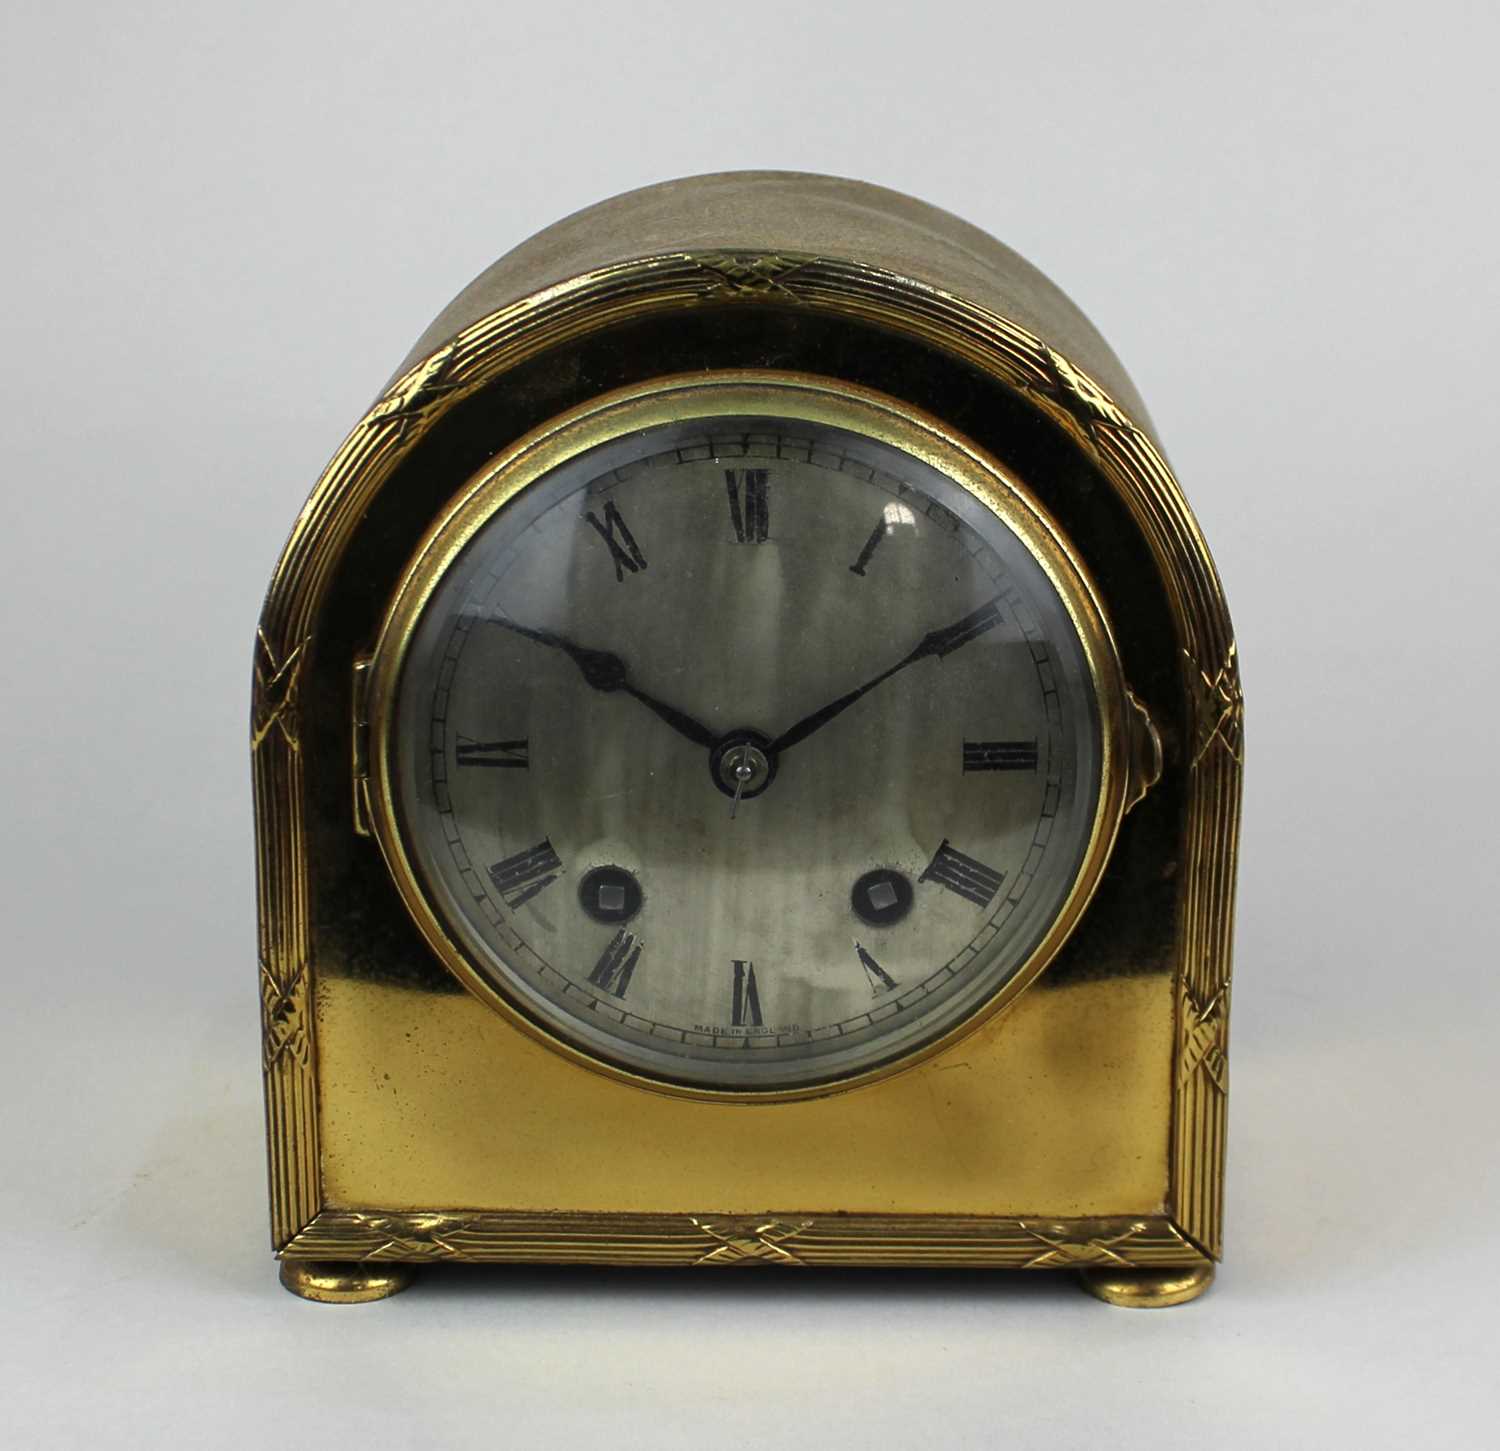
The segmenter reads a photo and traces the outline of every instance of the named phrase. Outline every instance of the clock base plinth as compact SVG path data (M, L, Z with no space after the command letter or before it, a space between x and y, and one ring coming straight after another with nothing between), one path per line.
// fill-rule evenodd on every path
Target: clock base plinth
M416 1267L398 1263L340 1262L304 1260L281 1260L279 1276L282 1286L302 1298L321 1303L342 1304L365 1303L389 1297L407 1288L415 1279Z
M1215 1277L1215 1265L1205 1262L1200 1265L1151 1270L1088 1269L1077 1272L1079 1283L1088 1293L1109 1304L1129 1308L1156 1308L1180 1305L1196 1299L1208 1289Z

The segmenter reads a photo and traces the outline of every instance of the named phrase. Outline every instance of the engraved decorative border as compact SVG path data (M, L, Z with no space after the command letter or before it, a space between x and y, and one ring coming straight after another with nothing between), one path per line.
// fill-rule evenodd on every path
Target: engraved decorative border
M1160 1268L1202 1262L1203 1256L1168 1218L1041 1220L952 1217L769 1215L585 1215L478 1213L387 1214L375 1211L326 1210L283 1249L283 1257L314 1260L592 1263L674 1267L793 1266L978 1266L1021 1269Z
M1242 762L1242 703L1232 630L1215 566L1175 478L1157 448L1096 383L1032 333L953 294L862 264L792 253L723 252L710 255L665 254L604 267L509 305L474 323L395 380L339 448L298 519L271 583L258 637L252 722L273 1237L276 1247L302 1256L305 1245L327 1243L326 1253L349 1259L357 1236L340 1239L333 1216L319 1212L314 1026L309 1011L307 864L302 822L302 762L297 746L295 679L316 646L314 628L329 573L376 492L441 412L519 362L577 336L647 313L724 301L788 300L881 324L943 348L1025 394L1085 449L1119 493L1143 532L1166 584L1183 659L1183 683L1194 708L1184 859L1185 907L1179 935L1177 1073L1174 1085L1170 1220L1177 1262L1220 1252L1231 942ZM919 1263L893 1221L840 1221L827 1234L848 1236L849 1253L868 1245L870 1263ZM540 1247L535 1258L563 1258L572 1219L557 1214L518 1217ZM611 1216L598 1232L597 1258L623 1262L632 1253L627 1216ZM955 1220L920 1220L936 1243L962 1235ZM1010 1264L1006 1249L986 1247L955 1263ZM391 1225L407 1226L414 1216L374 1216ZM861 1241L854 1223L875 1225ZM1060 1244L1094 1243L1063 1235Z
M319 1209L316 1081L313 1061L308 940L308 912L302 815L302 767L297 686L310 641L307 633L267 635L264 625L257 635L252 698L251 743L258 840L257 880L264 1086L268 1124L268 1149L274 1243L281 1244Z

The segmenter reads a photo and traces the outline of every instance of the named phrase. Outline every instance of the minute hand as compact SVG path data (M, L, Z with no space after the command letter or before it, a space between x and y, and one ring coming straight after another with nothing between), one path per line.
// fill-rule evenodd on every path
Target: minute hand
M770 744L770 752L780 752L802 741L833 719L874 688L909 665L928 657L945 657L998 624L1001 616L996 599L992 600L950 626L928 632L911 652L891 667L859 687L800 720Z
M590 686L603 693L624 692L649 708L681 735L699 746L711 749L718 741L717 735L688 714L650 695L629 682L626 663L614 653L581 647L565 637L541 629L525 626L499 615L482 615L482 619L533 641L559 649L573 660Z

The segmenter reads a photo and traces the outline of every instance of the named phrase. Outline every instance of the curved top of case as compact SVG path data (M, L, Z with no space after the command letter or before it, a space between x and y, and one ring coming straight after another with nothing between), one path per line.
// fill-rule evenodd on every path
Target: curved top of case
M1156 441L1147 412L1124 367L1086 315L1042 272L986 232L944 210L894 190L844 178L786 171L740 171L691 176L630 191L579 211L542 230L497 260L458 294L423 333L397 371L397 377L478 319L563 281L613 265L656 255L709 254L787 254L853 261L898 275L939 292L966 298L1043 339L1091 377Z

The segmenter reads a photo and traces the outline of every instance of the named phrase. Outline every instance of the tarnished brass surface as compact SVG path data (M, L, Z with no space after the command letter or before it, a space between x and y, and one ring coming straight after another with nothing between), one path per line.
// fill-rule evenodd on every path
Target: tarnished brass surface
M655 254L690 254L714 274L712 286L726 298L796 298L798 269L807 256L857 258L866 265L966 299L1045 339L1151 432L1147 411L1119 360L1079 308L1035 266L988 234L949 212L896 191L838 177L771 171L742 171L673 180L609 198L555 223L506 254L459 293L424 332L398 370L398 376L480 319L583 273Z
M1221 1244L1229 973L1244 714L1233 635L1211 558L1123 373L1092 329L1039 275L946 213L856 183L762 175L680 182L540 235L462 297L336 452L296 525L271 585L256 642L252 732L258 850L259 940L273 1243L291 1261L469 1259L708 1264L980 1264L1038 1268L1187 1269L1198 1283ZM372 839L361 836L352 682L417 542L468 477L529 432L607 391L678 372L772 368L851 382L921 408L1025 478L1103 595L1127 679L1155 730L1135 733L1134 780L1160 765L1160 780L1125 818L1090 907L1048 971L1002 1015L907 1072L824 1098L755 1104L700 1102L653 1093L573 1064L464 990L421 938Z

